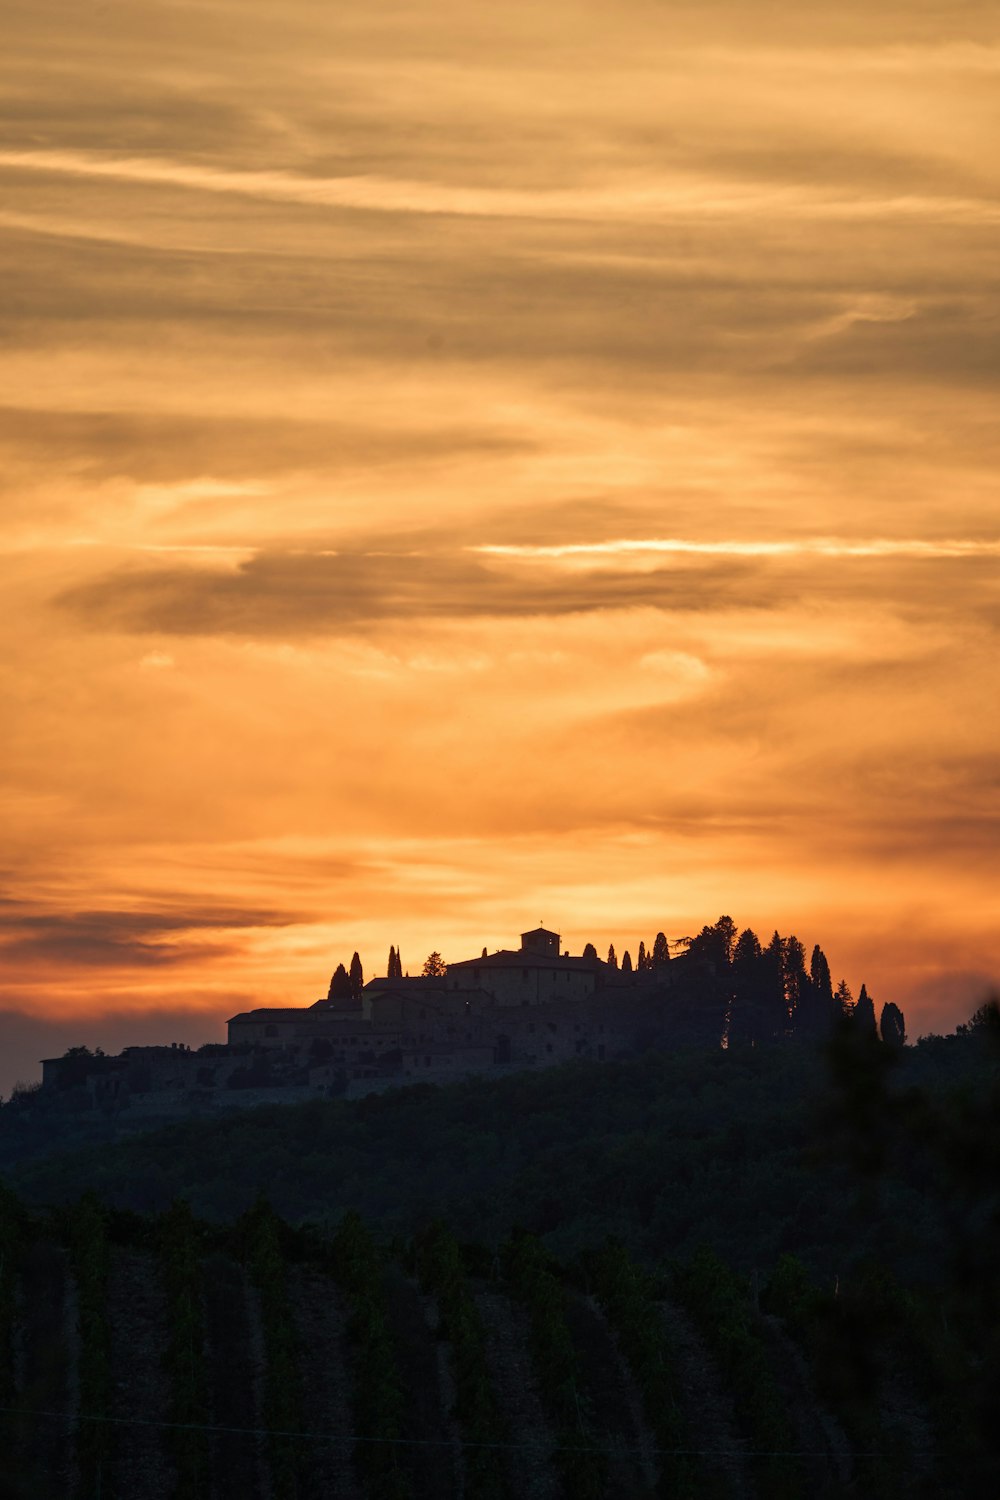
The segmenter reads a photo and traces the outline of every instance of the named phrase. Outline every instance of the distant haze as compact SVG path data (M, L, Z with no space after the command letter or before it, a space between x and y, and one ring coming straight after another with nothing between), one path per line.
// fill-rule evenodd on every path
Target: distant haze
M513 3L275 0L75 4L42 0L6 18L0 163L4 354L0 365L0 827L0 1046L7 1089L41 1042L204 1039L241 1005L310 1003L357 948L370 975L396 943L412 973L433 947L452 960L510 943L540 919L574 951L683 936L720 916L824 944L836 978L903 1006L911 1034L963 1020L1000 974L998 867L999 402L1000 24L996 5L738 0Z

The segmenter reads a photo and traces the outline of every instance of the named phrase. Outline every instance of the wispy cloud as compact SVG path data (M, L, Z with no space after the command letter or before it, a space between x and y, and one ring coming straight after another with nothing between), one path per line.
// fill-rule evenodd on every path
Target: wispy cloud
M389 178L374 175L314 176L277 170L233 170L168 159L121 156L65 150L0 151L0 168L216 194L228 194L311 207L388 213L558 220L756 218L762 214L836 220L891 219L986 226L1000 223L1000 199L954 195L843 193L803 186L713 178L701 172L673 171L658 178L620 179L603 185L525 190Z
M215 958L239 948L240 940L235 934L251 928L291 925L297 918L271 910L220 908L189 911L119 909L43 912L24 910L16 902L0 913L0 949L9 964L32 959L49 964L141 969L180 965L198 959Z
M778 558L815 557L833 559L909 558L954 559L969 557L1000 556L1000 539L872 539L855 541L835 538L812 538L788 540L705 540L669 538L611 540L604 542L538 544L480 544L467 549L478 553L515 558L562 559L668 555L745 558Z

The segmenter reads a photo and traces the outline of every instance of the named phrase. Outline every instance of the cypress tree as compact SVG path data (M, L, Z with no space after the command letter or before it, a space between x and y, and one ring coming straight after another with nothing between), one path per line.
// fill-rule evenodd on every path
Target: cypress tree
M810 966L810 977L816 996L827 1013L833 1013L834 999L831 974L828 962L821 948L817 943L812 952Z
M867 991L865 984L863 984L853 1011L853 1020L859 1031L872 1036L877 1036L877 1031L874 1005Z
M899 1007L891 1002L887 1002L883 1007L880 1018L879 1027L882 1040L886 1045L893 1047L901 1047L906 1043L905 1018Z
M588 942L584 947L582 957L585 959L595 963L598 961L596 949L593 943Z
M625 950L622 957L621 964L621 971L624 973L633 973L633 966L631 956L629 951Z
M610 968L615 969L619 968L614 946L612 943L609 947L607 963Z
M349 999L353 997L353 989L350 977L342 962L337 967L331 980L328 996L329 1001Z
M652 956L653 963L656 964L669 961L669 944L663 932L658 932L654 941Z
M649 966L644 941L640 940L638 955L637 968L639 972L644 972Z
M360 999L364 983L362 966L359 954L355 951L351 960L349 972L352 994L355 999Z

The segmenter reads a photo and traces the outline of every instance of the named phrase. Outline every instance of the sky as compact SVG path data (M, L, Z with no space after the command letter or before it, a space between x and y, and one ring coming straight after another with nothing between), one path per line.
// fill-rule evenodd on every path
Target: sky
M994 3L593 0L420 0L331 6L327 0L43 0L10 11L0 63L0 566L5 606L0 615L0 1092L69 1043L221 1039L225 1017L255 1004L310 1004L356 948L368 974L384 972L390 942L413 973L432 949L462 959L544 921L571 949L685 936L720 916L824 945L835 975L905 1009L910 1034L953 1028L1000 978L998 736L1000 354L1000 20Z

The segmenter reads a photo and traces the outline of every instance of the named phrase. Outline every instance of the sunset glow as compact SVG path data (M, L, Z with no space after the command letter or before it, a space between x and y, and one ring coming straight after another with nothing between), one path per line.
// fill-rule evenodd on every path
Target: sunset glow
M355 948L372 975L395 943L412 973L431 950L462 960L543 920L573 952L683 937L719 916L823 944L837 977L904 1008L911 1036L963 1020L1000 976L998 742L1000 363L1000 26L995 5L711 2L322 4L319 0L114 0L98 9L42 0L7 17L0 159L4 350L0 365L2 969L5 1012L77 1025L81 1043L108 1021L201 1041L237 1008L313 1001ZM0 1093L31 1069L28 1043L0 1077Z

